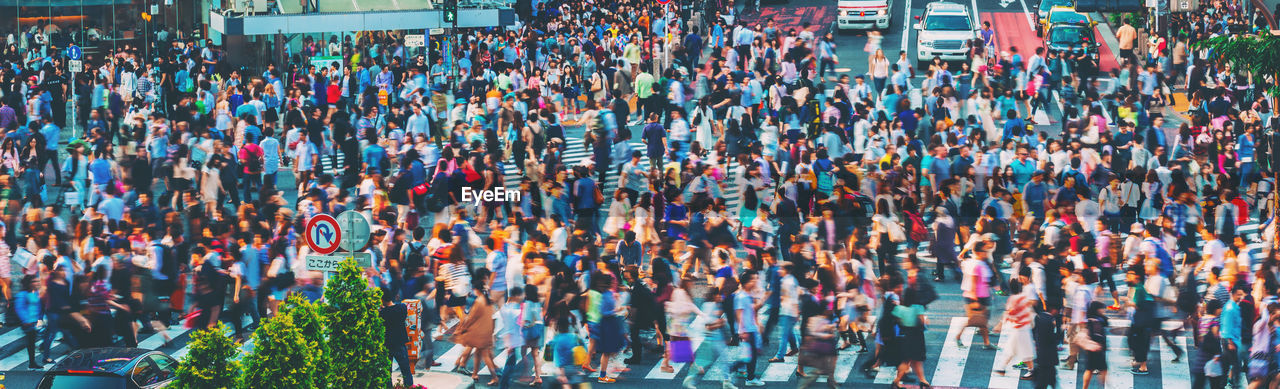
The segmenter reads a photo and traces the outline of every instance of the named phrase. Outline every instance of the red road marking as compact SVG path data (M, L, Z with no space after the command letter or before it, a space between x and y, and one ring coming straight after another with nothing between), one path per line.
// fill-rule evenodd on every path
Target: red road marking
M1094 26L1095 42L1099 42L1099 63L1100 71L1104 72L1108 72L1119 67L1116 57L1112 50L1103 38L1100 32Z
M1008 51L1011 46L1016 48L1025 60L1035 53L1035 47L1043 47L1043 40L1037 36L1028 24L1026 15L1020 12L982 12L980 21L990 21L996 33L996 43L997 51L1003 52Z
M808 7L763 7L758 14L740 18L750 25L759 24L763 26L770 18L774 20L780 32L784 32L790 29L802 30L804 22L809 22L811 31L823 31L836 21L836 6L810 6Z
M1019 52L1026 61L1033 54L1036 47L1043 47L1043 39L1036 36L1035 31L1028 26L1026 16L1019 12L982 12L980 21L990 21L996 32L996 43L998 51L1008 51L1010 46L1017 47ZM1100 71L1106 72L1119 67L1112 50L1103 40L1100 32L1094 27L1095 41L1100 43L1099 52Z

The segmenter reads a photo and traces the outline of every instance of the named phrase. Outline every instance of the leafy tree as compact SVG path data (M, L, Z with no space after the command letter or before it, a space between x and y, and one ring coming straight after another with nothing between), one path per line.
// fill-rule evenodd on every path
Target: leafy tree
M294 324L299 330L307 343L307 348L311 350L316 369L313 374L313 383L316 388L324 388L328 387L330 371L328 344L325 329L325 323L321 313L321 306L311 302L300 294L293 294L287 300L282 312L291 317Z
M314 378L316 367L313 352L306 338L295 324L292 315L282 314L265 320L262 326L255 330L253 336L254 348L245 358L245 373L243 381L245 388L290 388L307 389L314 388Z
M324 293L328 305L324 313L327 323L329 355L332 373L329 383L334 388L360 388L381 389L390 386L390 362L385 344L385 329L379 313L382 291L368 287L368 282L362 275L363 271L352 259L340 262L336 276L330 278Z
M239 344L227 335L229 330L225 323L220 323L217 328L200 330L193 333L189 344L190 350L183 358L177 368L174 387L180 389L225 389L238 387L241 365L239 360L234 359L238 352Z
M1258 35L1227 35L1215 37L1197 43L1196 47L1209 49L1209 59L1229 64L1235 72L1246 72L1252 76L1255 84L1259 86L1268 85L1267 92L1274 97L1280 95L1280 88L1276 82L1280 77L1280 36L1265 33Z

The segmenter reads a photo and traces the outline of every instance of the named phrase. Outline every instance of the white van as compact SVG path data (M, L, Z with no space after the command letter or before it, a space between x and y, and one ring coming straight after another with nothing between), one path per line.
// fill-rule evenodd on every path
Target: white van
M870 28L879 29L888 29L890 22L890 8L892 4L889 0L839 0L838 5L838 29Z

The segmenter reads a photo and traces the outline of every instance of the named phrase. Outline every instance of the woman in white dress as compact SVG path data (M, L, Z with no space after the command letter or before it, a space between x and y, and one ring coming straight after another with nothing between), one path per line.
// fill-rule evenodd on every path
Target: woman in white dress
M631 206L624 192L617 191L609 209L606 221L603 227L604 233L609 236L616 236L623 228L630 219L629 215Z
M648 194L642 194L637 206L634 209L634 221L632 225L632 231L636 233L637 240L642 246L660 242L654 224L654 214L652 200L652 196Z
M717 123L714 112L706 103L706 99L701 99L691 115L691 119L690 123L693 127L695 132L693 139L705 147L708 147L715 144L717 137L717 133L715 125Z

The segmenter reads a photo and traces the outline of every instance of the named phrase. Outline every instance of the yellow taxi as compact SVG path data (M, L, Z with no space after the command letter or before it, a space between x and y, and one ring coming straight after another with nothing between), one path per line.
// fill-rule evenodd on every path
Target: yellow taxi
M1081 13L1075 11L1074 7L1066 6L1056 6L1051 8L1045 16L1041 18L1039 27L1037 29L1037 37L1043 37L1050 27L1056 24L1063 24L1086 25L1091 27L1095 24L1088 15Z

